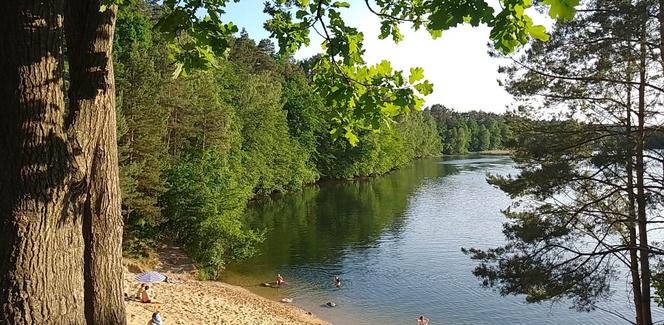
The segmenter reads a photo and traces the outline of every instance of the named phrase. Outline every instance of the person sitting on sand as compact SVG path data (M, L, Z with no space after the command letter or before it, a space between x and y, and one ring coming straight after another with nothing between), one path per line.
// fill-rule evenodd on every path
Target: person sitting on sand
M341 280L339 276L335 276L335 286L336 288L340 288L341 286Z
M147 285L141 284L137 292L135 297L140 300L143 295L144 290L145 292L145 286Z
M421 315L418 319L417 317L417 324L420 325L428 325L429 323L429 319Z
M143 303L161 303L153 299L153 295L152 291L148 285L145 285L145 287L141 295L141 297L140 301Z
M152 314L152 318L148 321L147 325L162 325L164 324L160 316L159 311L157 311Z
M280 286L285 283L284 278L279 274L278 273L276 283L279 287Z

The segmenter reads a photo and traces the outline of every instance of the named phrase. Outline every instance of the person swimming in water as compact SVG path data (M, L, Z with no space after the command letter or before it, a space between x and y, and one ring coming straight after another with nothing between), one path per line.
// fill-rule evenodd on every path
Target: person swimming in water
M279 274L278 273L276 283L279 287L280 286L285 283L284 278Z
M422 315L418 318L417 319L417 324L420 325L428 325L430 320Z
M335 276L335 286L336 288L340 288L341 286L341 280L339 276Z

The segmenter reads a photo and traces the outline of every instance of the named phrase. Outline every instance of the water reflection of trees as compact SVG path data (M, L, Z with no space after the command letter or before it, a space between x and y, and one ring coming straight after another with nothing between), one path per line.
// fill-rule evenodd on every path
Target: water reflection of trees
M404 212L407 208L410 196L418 189L424 180L458 172L458 166L441 164L434 160L423 160L416 162L411 166L382 177L343 182L331 182L306 188L297 192L258 201L251 205L247 212L248 221L254 227L268 229L268 234L259 255L235 267L247 271L253 270L257 272L277 269L283 265L293 265L327 263L337 263L343 256L343 251L347 249L364 249L375 246L382 235L387 233L391 236L398 236L403 230L405 221Z

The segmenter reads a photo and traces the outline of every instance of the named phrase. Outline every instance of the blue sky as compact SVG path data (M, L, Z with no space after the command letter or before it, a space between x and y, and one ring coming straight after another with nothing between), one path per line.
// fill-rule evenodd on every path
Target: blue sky
M238 3L229 3L226 8L226 17L240 28L240 29L245 28L251 37L258 40L270 37L269 33L263 29L263 22L267 20L269 16L263 13L263 7L264 9L263 1L259 0L245 0Z
M395 68L407 71L410 67L417 66L424 68L426 78L434 84L434 93L426 97L426 106L439 103L459 111L478 110L497 112L504 112L507 106L512 104L513 100L497 83L499 76L497 72L498 66L506 61L489 57L487 50L489 30L486 26L475 27L463 26L444 32L442 37L433 41L426 31L411 31L407 25L402 26L402 32L406 38L401 43L395 44L390 40L378 40L379 20L365 8L364 1L352 0L350 8L341 13L348 24L357 28L364 33L365 60L372 65L384 59L390 60ZM226 18L241 28L246 29L251 37L257 40L269 37L269 33L263 29L263 22L269 17L263 13L263 0L244 0L239 3L228 4ZM321 40L313 31L311 46L299 50L296 54L295 58L305 58L319 52ZM534 20L539 20L548 25L546 20L533 11Z

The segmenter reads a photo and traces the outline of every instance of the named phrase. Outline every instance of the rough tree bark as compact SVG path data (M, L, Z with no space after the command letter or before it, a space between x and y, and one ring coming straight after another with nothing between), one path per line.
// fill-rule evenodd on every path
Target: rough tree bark
M116 138L114 81L111 55L116 9L113 5L101 13L99 1L68 1L66 8L62 0L0 1L3 18L0 22L0 97L0 128L5 134L0 139L0 223L0 323L21 324L125 324L123 296L121 255L122 221L120 210ZM62 53L66 34L71 79L69 97L69 107L65 108L62 71L65 59Z
M1 1L0 7L3 17L0 22L0 128L4 134L0 138L0 260L0 298L1 312L4 322L10 324L84 324L83 293L83 259L82 218L71 209L70 201L80 188L80 180L74 171L72 152L63 123L65 112L62 72L63 56L63 0L40 1Z
M101 1L69 1L65 20L71 81L69 100L71 111L77 114L70 117L70 134L85 140L81 143L85 157L85 171L88 176L88 182L83 211L83 236L85 244L85 313L88 324L120 324L125 322L122 277L121 247L123 226L120 205L116 131L115 88L112 60L112 52L117 6L108 6L105 11L100 12Z

